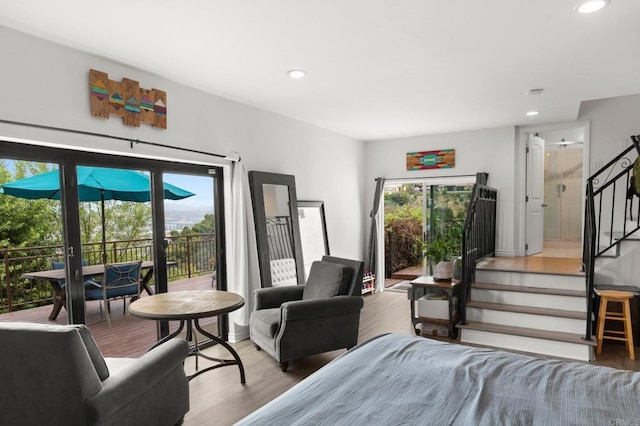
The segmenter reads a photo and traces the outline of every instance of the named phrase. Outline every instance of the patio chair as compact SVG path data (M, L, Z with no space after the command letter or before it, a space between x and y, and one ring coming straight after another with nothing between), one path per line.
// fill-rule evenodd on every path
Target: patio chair
M99 288L85 292L85 300L99 300L105 304L106 315L109 326L111 326L110 315L110 300L123 299L123 315L126 315L126 299L135 297L138 298L140 294L141 270L142 261L137 262L114 264L106 264L103 282ZM101 315L102 313L102 303L101 305Z
M85 291L94 290L101 287L101 281L92 277L90 277L84 281L84 287ZM52 261L52 269L65 269L65 263L58 261ZM67 282L63 281L59 283L61 288L65 288ZM82 266L88 266L88 262L84 259L82 259Z
M83 325L59 325L12 322L0 322L0 360L0 375L3 385L2 408L0 412L0 425L172 425L179 424L189 409L189 387L183 365L189 347L186 340L175 338L150 350L138 358L108 358L103 357L88 328Z
M363 262L328 256L324 256L321 261L313 262L306 284L302 285L271 287L253 290L254 310L250 317L250 337L258 350L264 350L278 361L283 372L287 371L290 361L312 355L343 348L349 349L357 344L360 313L363 306L362 290L363 276Z

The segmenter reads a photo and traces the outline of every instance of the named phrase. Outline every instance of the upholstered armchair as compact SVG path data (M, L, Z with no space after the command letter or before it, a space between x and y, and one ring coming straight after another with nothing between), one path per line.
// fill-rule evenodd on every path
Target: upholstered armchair
M151 350L138 359L126 358L103 358L88 329L82 325L60 325L8 322L0 322L0 375L3 385L2 408L0 412L0 425L172 425L180 423L189 409L189 388L183 365L188 349L188 343L181 339L173 339Z
M278 361L283 372L287 371L290 361L312 355L343 348L349 349L357 344L360 313L363 306L362 292L363 262L328 256L324 256L322 261L313 262L306 284L257 289L253 292L254 308L250 318L250 337L258 350L264 350Z

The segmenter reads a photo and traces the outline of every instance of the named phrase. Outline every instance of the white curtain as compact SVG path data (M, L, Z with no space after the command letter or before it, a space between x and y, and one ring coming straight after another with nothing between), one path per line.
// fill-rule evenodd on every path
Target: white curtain
M228 282L227 287L229 291L239 294L245 299L245 305L240 309L229 314L230 324L230 335L238 336L239 332L238 327L248 327L250 314L253 310L252 291L261 287L254 222L253 211L247 171L238 154L233 152L227 158L233 160L231 175L231 239L227 241ZM248 328L242 333L248 338Z

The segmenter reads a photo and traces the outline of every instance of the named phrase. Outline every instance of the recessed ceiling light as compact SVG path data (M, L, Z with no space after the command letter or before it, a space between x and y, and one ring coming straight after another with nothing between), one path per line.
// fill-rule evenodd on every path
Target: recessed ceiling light
M306 71L299 69L288 70L288 76L293 79L300 79L305 77L307 73L306 72Z
M592 13L601 10L609 4L609 0L589 0L581 3L576 9L577 12L584 14Z
M530 111L525 114L528 116L535 116L539 114L539 112L537 111Z

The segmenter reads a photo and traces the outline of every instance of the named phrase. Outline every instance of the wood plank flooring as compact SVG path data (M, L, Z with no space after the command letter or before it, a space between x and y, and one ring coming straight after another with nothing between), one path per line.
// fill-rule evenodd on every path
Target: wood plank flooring
M584 276L584 272L581 271L582 265L582 260L575 258L534 257L530 256L527 257L492 257L484 260L478 264L478 268L493 270L511 271L535 273L542 273L564 275L575 275Z
M274 359L262 351L256 351L251 341L246 340L232 345L240 355L245 367L247 382L244 386L240 384L238 368L234 367L225 367L202 375L190 382L191 409L185 418L185 425L230 425L267 403L345 351L335 351L310 357L300 361L291 363L289 372L282 373ZM364 296L365 303L361 316L359 343L381 334L391 332L415 335L410 318L409 304L405 293L386 291ZM632 361L628 359L624 345L606 344L602 356L593 364L640 371L640 360ZM192 361L188 359L185 367L188 374L193 371ZM226 356L215 348L209 348L204 351ZM457 343L446 338L437 339Z
M282 373L274 359L263 351L258 352L249 340L231 344L240 355L245 367L247 384L241 386L237 367L231 366L210 371L190 381L191 408L185 419L185 425L230 425L276 397L345 351L340 350L314 356L292 363L289 372ZM136 318L128 314L122 316L122 302L113 304L112 328L108 327L104 318L100 319L98 304L89 303L87 309L91 331L104 355L110 357L139 357L156 341L155 322ZM410 317L409 304L405 293L390 291L364 296L365 303L361 316L359 341L362 342L377 335L390 332L414 335ZM640 360L632 361L628 359L624 345L606 343L601 357L592 364L640 371ZM51 307L41 307L10 314L0 314L0 321L31 321L48 323L47 317ZM210 276L170 284L170 291L195 288L210 288ZM188 375L194 371L194 360L190 357L184 365ZM218 354L225 358L229 356L216 347L205 349L208 354ZM63 313L57 323L64 324L66 319ZM215 329L215 322L208 324L207 329ZM200 360L201 369L207 365L204 360Z

